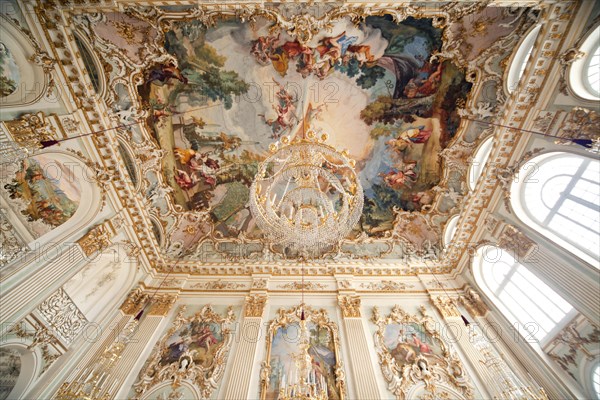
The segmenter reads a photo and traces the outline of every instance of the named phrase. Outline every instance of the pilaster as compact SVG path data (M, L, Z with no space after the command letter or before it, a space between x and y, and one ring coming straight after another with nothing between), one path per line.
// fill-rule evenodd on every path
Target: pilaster
M253 372L258 343L262 332L263 316L268 296L264 293L254 293L246 297L244 308L244 317L241 323L240 333L241 337L235 353L235 358L224 395L224 399L229 400L233 400L250 398L249 392L251 380L255 375Z

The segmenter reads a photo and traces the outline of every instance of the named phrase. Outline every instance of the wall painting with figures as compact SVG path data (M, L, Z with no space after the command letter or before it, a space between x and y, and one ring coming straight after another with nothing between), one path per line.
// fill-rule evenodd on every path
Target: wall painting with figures
M50 156L38 155L23 160L21 164L10 180L3 181L3 187L7 196L16 207L36 238L63 224L71 218L78 209L81 198L81 188L78 180L74 175L74 170L60 161L55 160Z
M159 146L167 152L163 162L163 173L176 203L186 210L209 210L217 232L228 238L242 233L251 238L259 235L248 209L248 191L259 162L267 156L269 144L281 137L295 134L300 124L306 123L329 134L329 143L340 149L347 148L356 162L366 198L363 216L353 235L363 232L378 237L393 228L392 204L406 211L418 211L433 198L431 189L440 182L442 170L438 153L450 143L460 122L455 109L466 100L470 87L461 71L449 61L435 62L430 57L442 44L442 30L433 27L430 19L407 19L397 24L387 16L369 18L357 27L347 18L334 22L331 31L319 33L305 44L283 32L270 34L267 21L258 19L254 27L234 19L223 19L207 30L199 21L174 21L164 40L165 50L177 59L177 63L156 64L147 70L138 91L143 103L151 112L146 122Z

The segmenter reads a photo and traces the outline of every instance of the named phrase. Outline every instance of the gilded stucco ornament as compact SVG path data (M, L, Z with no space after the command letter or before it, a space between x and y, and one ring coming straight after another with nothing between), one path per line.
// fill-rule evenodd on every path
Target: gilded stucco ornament
M54 140L58 139L56 130L42 110L41 111L34 114L24 114L15 120L3 121L3 123L6 127L15 142L24 147L35 149L40 148L40 141Z
M244 316L247 317L261 318L262 317L267 300L267 295L260 295L254 294L256 295L251 295L246 297L244 312Z
M422 382L429 393L435 393L437 385L446 385L455 389L467 399L473 399L473 388L461 362L458 357L445 343L441 338L440 334L435 328L435 322L422 305L419 309L420 316L409 314L396 304L389 315L381 315L378 307L373 307L371 321L378 327L374 335L375 348L377 352L383 375L388 385L388 389L400 400L404 400L411 389ZM386 343L398 343L390 348Z
M460 313L452 299L446 296L431 296L431 303L437 308L440 313L444 318L453 317L460 317Z
M204 399L209 399L216 388L224 373L226 363L233 339L231 327L236 318L230 306L223 316L215 312L211 305L205 305L200 311L189 317L184 316L186 309L185 305L181 307L171 327L155 347L152 354L140 372L138 381L134 385L135 399L139 399L154 387L164 382L169 382L175 390L184 382L190 383L198 388ZM206 358L200 357L199 350L185 348L178 357L172 357L172 344L168 342L171 337L178 332L182 335L190 329L201 326L208 327L213 336L206 336L201 329L206 350ZM212 346L216 346L216 350L208 351ZM214 338L219 335L219 339Z
M459 296L458 299L459 303L463 305L470 315L474 317L485 317L489 309L482 299L480 295L474 290L470 287L466 287L464 294Z
M109 219L108 221L95 226L80 238L77 242L81 247L84 253L88 257L98 252L100 252L106 249L112 245L110 239L114 236L115 232Z
M77 337L88 322L87 319L70 297L62 288L50 295L50 296L37 307L38 311L57 335L62 339L66 346L69 346Z
M360 318L361 316L360 308L361 304L361 297L354 295L339 295L338 298L338 303L342 311L342 315L346 318Z
M53 334L55 330L49 329L34 318L29 316L12 327L8 333L30 342L26 345L28 350L40 349L44 364L40 374L43 374L53 363L57 359L62 355L66 349L61 344L59 339ZM34 328L32 331L26 328L28 327Z

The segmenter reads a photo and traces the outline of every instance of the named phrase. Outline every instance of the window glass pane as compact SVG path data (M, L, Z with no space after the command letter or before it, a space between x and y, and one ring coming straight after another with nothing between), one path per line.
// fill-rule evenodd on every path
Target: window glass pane
M519 288L511 281L506 287L505 292L515 301L511 303L511 310L514 310L515 317L524 325L528 323L538 323L543 329L548 331L552 329L556 324L526 295L524 291Z
M553 301L553 299L545 294L537 288L534 284L540 284L539 280L530 281L519 272L524 268L519 268L514 278L520 288L536 305L542 305L542 311L555 323L560 322L566 313L561 310Z
M486 246L478 251L482 276L484 280L484 286L491 290L491 298L499 303L500 309L505 310L507 318L514 324L518 324L525 329L520 329L521 334L527 339L533 334L537 340L542 340L560 324L565 322L567 316L573 310L572 306L524 266L515 260L510 252L490 246Z
M537 289L544 294L544 296L548 299L559 308L563 312L560 318L562 319L565 315L573 309L571 305L567 302L536 276L526 268L522 267L518 269L519 274L524 277L524 280L536 286Z
M562 175L560 176L553 177L542 183L541 182L542 189L541 193L531 193L535 195L541 196L542 202L547 211L556 206L561 196L573 178L572 176Z
M587 72L586 70L587 79L587 83L591 91L598 96L600 96L600 46L597 46L594 51L589 62Z
M600 398L600 363L598 364L597 364L593 372L593 374L592 378L594 390L597 397Z
M600 186L596 182L592 182L588 180L582 179L575 184L573 189L570 194L573 196L593 204L596 205L595 210L597 210L599 202L600 196Z
M534 159L524 165L520 172L528 176L519 187L522 192L514 196L520 199L520 207L515 209L525 211L529 223L538 223L531 226L593 265L598 265L597 260L600 255L600 161L587 157L563 153L541 156L538 162Z
M598 247L598 235L592 233L588 230L561 215L555 215L547 226L554 231L561 232L564 239L578 248L596 256L600 255Z

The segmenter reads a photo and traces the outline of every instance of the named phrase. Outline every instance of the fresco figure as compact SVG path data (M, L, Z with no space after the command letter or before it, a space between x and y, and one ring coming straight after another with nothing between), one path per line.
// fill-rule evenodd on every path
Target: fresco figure
M19 67L17 65L13 55L5 44L0 41L0 97L5 97L10 95L16 91L21 79Z

